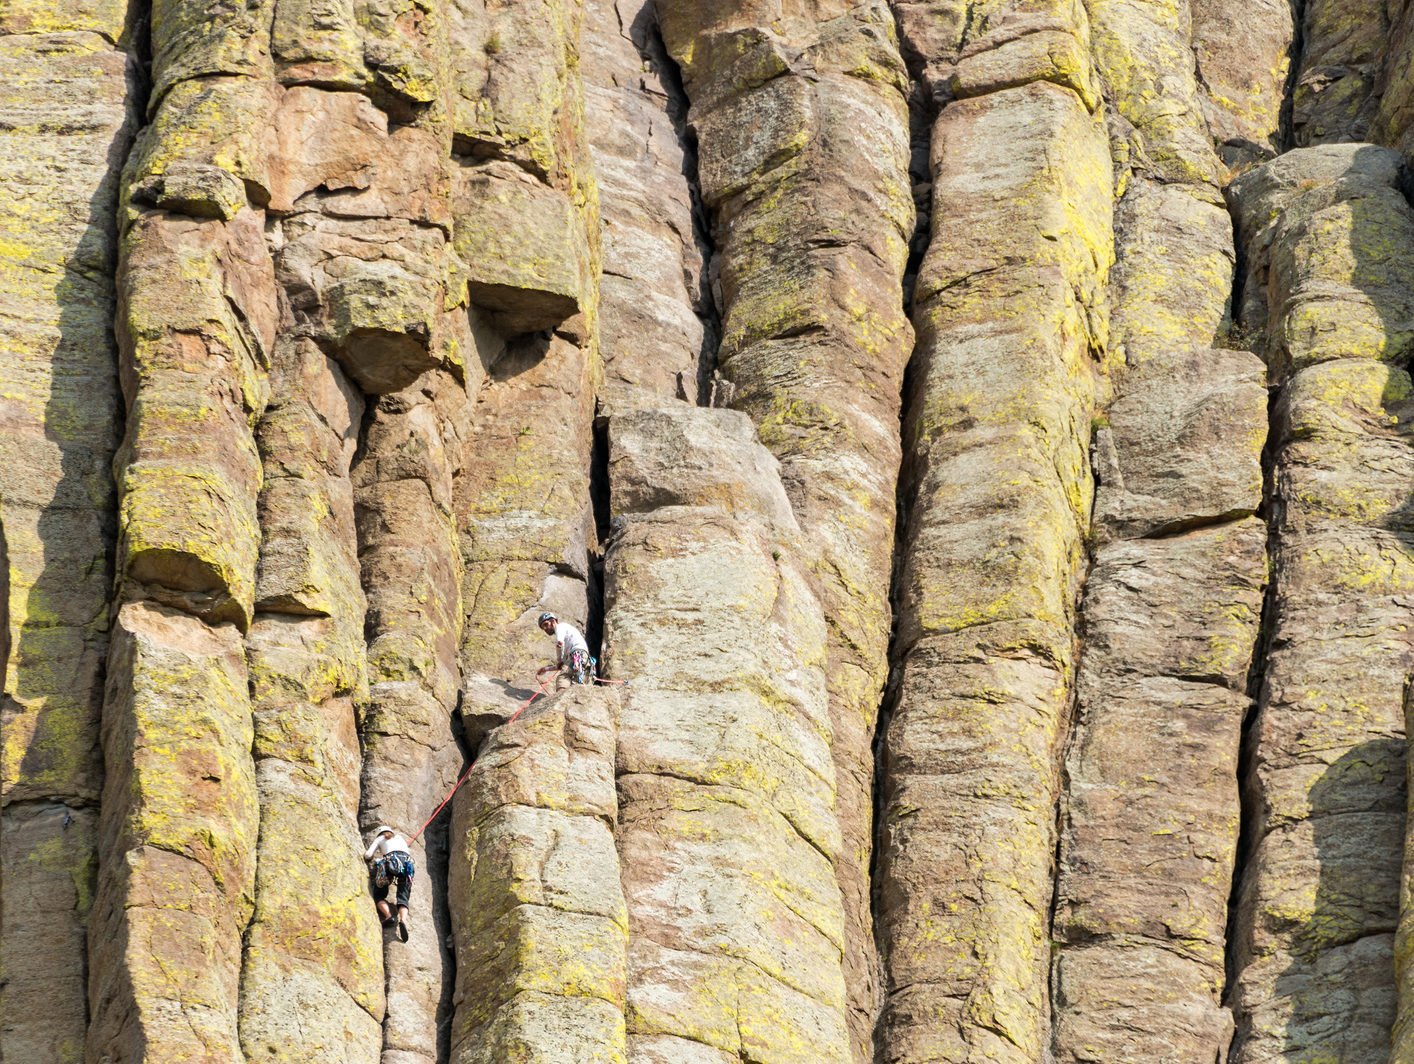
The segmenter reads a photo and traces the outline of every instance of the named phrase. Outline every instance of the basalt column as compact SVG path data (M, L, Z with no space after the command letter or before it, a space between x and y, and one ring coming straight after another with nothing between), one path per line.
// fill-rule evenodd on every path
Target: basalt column
M457 650L461 617L452 489L464 443L466 392L450 373L431 370L408 388L378 398L365 425L364 451L353 472L360 561L368 604L369 707L362 727L365 745L360 821L365 833L383 823L399 826L409 837L421 827L456 779L465 759L452 728L458 689ZM404 946L392 939L384 952L388 983L388 1017L384 1030L383 1064L413 1064L444 1059L454 969L445 912L446 813L412 846L419 873L413 899L411 941Z
M895 664L898 693L883 750L878 902L889 992L880 1028L881 1060L894 1064L942 1060L1029 1064L1043 1057L1047 1035L1048 926L1061 743L1075 670L1074 604L1081 580L1092 493L1088 448L1106 321L1103 287L1113 254L1111 160L1090 59L1088 22L1078 4L1058 3L1037 12L1028 5L992 4L969 23L961 5L899 4L904 39L923 62L920 75L935 100L953 96L933 125L931 237L915 291L916 348L905 431L905 507Z
M1306 0L1302 5L1302 50L1292 100L1292 142L1298 146L1368 140L1380 104L1378 92L1383 56L1390 40L1389 5L1383 0Z
M178 4L157 4L152 12L153 92L150 121L127 168L117 319L128 430L117 457L119 605L109 654L102 733L105 761L98 886L90 925L88 1060L194 1059L239 1061L237 1002L243 933L251 912L259 821L252 749L253 727L243 636L252 619L260 532L256 510L263 472L253 430L268 398L268 376L278 319L276 283L263 227L272 183L261 138L273 124L275 99L264 27L269 10L256 5L209 16Z
M0 137L0 302L0 469L0 642L9 652L0 658L0 927L0 1057L46 1064L82 1060L86 1022L85 930L93 894L97 802L102 782L99 724L115 529L111 463L121 423L117 360L112 334L119 173L141 108L127 4L53 0L8 6L0 14L0 105L7 119Z
M743 413L682 408L615 415L608 426L613 529L606 555L605 657L611 676L626 678L617 745L618 851L629 926L627 1006L628 1057L637 1064L760 1062L764 1064L810 1064L848 1060L851 1046L843 959L845 910L834 870L840 842L825 676L828 629L804 559L804 544L774 461Z
M1411 664L1410 590L1414 580L1407 515L1414 463L1411 446L1410 323L1414 310L1414 215L1399 190L1399 155L1366 144L1297 150L1239 179L1230 190L1250 266L1244 310L1251 330L1264 334L1270 377L1280 388L1273 421L1273 568L1267 655L1245 780L1252 846L1237 899L1233 1003L1239 1029L1231 1058L1240 1064L1277 1059L1385 1060L1395 1013L1393 953L1405 819L1404 695Z
M262 660L274 698L292 700L279 717L293 727L312 704L323 708L324 752L333 757L346 743L350 697L363 739L357 827L392 824L411 839L458 774L463 758L450 726L458 684L456 652L461 613L450 490L460 462L467 399L465 364L478 362L465 304L466 271L453 250L448 18L443 4L368 5L318 15L282 4L272 32L285 90L275 130L282 178L269 208L281 218L269 236L287 301L282 342L298 345L304 359L317 350L332 363L301 383L337 410L339 382L364 394L345 413L320 418L331 428L354 416L358 458L351 469L352 523L341 483L336 506L312 499L289 508L321 515L315 557L296 557L294 587L277 587L269 611L297 613L303 596L315 596L329 617L327 632L298 639L323 666L307 674L302 657L283 648ZM342 853L322 872L318 848L300 858L298 871L329 891L329 920L349 927L345 950L325 960L323 1006L313 1029L346 1058L380 1054L385 1064L435 1061L444 1047L452 971L445 911L445 825L435 825L412 844L418 870L409 943L386 933L381 951L356 833L337 803L327 800L329 839L342 838ZM299 972L300 940L292 935L260 989L249 970L248 1009L312 991ZM265 548L272 571L288 565L289 534L272 505ZM279 849L271 846L271 901L278 897ZM386 975L386 1020L381 986L367 985L378 974ZM367 603L353 631L344 618ZM273 824L278 808L270 807L262 824ZM252 636L252 653L267 649ZM292 621L279 630L292 640Z
M485 382L474 410L465 477L457 485L457 509L465 593L462 712L475 739L487 725L504 718L531 692L517 688L554 652L534 623L539 611L550 609L583 628L588 618L588 591L594 535L589 493L591 426L599 368L597 350L598 199L585 141L578 54L582 9L576 0L537 0L531 3L478 0L461 5L454 41L459 95L454 104L456 175L456 247L470 270L470 296L486 339L480 369Z
M1110 279L1114 401L1096 424L1093 450L1098 484L1074 729L1068 752L1054 931L1054 1050L1057 1061L1218 1059L1225 1051L1233 1021L1222 1007L1228 903L1240 825L1237 760L1265 579L1266 527L1254 515L1262 499L1261 451L1266 437L1267 404L1261 359L1248 352L1209 348L1225 327L1235 262L1230 219L1218 189L1220 166L1211 146L1193 73L1186 6L1099 0L1090 5L1097 69L1115 108L1111 129L1120 199L1115 214L1116 264Z
M349 466L363 412L363 400L335 364L310 341L281 344L272 371L272 402L257 434L266 472L259 510L264 540L257 580L257 612L246 641L255 721L254 755L260 817L255 906L246 937L241 989L241 1044L248 1059L282 1060L292 1045L313 1056L374 1063L379 1059L384 998L379 928L367 891L357 822L361 758L353 702L368 697L363 630L365 604L360 582Z
M705 274L707 256L697 231L697 207L686 175L695 169L695 158L681 131L687 106L659 36L653 0L588 0L582 34L581 69L585 83L585 124L600 192L604 262L600 279L600 342L606 383L600 400L609 406L655 406L669 398L697 402L703 357L715 346Z
M885 673L892 611L888 599L899 459L898 420L902 375L913 337L902 308L901 280L915 217L908 177L907 81L886 5L837 0L768 22L758 4L659 3L665 44L682 69L698 146L701 193L712 220L722 325L717 403L748 412L777 458L815 570L831 635L827 667L842 848L834 857L845 908L846 968L853 1057L867 1060L879 992L868 874L872 837L873 735Z
M458 986L451 1055L452 1064L500 1064L507 1061L624 1064L627 921L613 832L617 808L614 775L618 693L609 687L578 687L536 703L516 721L494 730L483 745L452 824L454 875L450 900L458 954Z
M272 25L272 48L281 89L273 133L270 243L284 296L273 403L258 432L268 482L261 500L262 545L256 621L247 640L255 703L261 826L255 914L247 934L242 986L242 1042L248 1057L280 1057L292 1039L316 1055L368 1061L435 1058L446 954L436 922L439 867L421 840L415 848L421 871L412 941L386 951L388 979L396 996L384 1027L384 949L367 889L359 828L388 820L411 836L461 761L445 722L455 698L455 678L436 683L437 638L448 667L457 616L454 567L425 565L429 586L418 586L407 574L447 553L449 507L428 506L426 482L451 480L443 465L398 462L407 441L389 426L390 393L417 405L469 356L462 270L451 250L449 136L444 82L445 23L436 4L412 22L379 5L317 14L299 5L281 4ZM437 454L444 418L417 423L417 454ZM455 418L457 386L446 386L442 412ZM349 467L359 444L363 450L356 477Z
M1282 149L1288 81L1296 38L1293 0L1187 0L1192 22L1192 40L1204 116L1224 164L1236 170L1272 157Z

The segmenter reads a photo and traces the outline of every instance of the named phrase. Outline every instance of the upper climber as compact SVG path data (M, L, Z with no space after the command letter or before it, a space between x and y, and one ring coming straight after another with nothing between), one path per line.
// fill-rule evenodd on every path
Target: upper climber
M415 869L414 860L406 839L392 828L385 825L377 828L365 855L365 860L371 862L370 871L378 912L385 928L396 924L401 941L407 942L409 935L409 907ZM394 882L396 886L397 917L392 915L387 899L389 887Z
M590 655L587 643L583 635L574 625L561 621L554 613L546 612L539 616L538 625L546 634L555 637L557 648L557 662L537 670L537 676L553 670L558 670L568 677L569 683L586 684L591 682L593 660Z

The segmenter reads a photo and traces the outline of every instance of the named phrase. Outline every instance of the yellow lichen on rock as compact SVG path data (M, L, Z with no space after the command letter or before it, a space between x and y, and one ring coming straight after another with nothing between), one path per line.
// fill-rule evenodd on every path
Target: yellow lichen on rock
M933 130L932 171L936 213L915 296L916 384L905 427L908 522L899 575L899 695L885 742L879 881L888 998L878 1033L891 1063L947 1059L1022 1062L1041 1055L1046 1039L1047 920L1059 743L1074 670L1072 625L1093 488L1088 459L1091 416L1108 334L1103 289L1113 255L1111 162L1103 122L1074 91L1044 80L956 102L944 108Z
M121 404L111 326L114 310L112 267L117 248L117 197L122 160L137 124L136 62L127 33L128 5L103 0L0 4L0 184L0 305L0 560L0 933L0 1055L50 1064L74 1064L83 1059L87 1006L85 939L93 891L97 810L102 773L99 725L110 613L114 527L112 462Z
M1353 143L1294 151L1243 177L1232 189L1239 227L1248 248L1255 320L1265 325L1273 379L1283 387L1274 418L1276 514L1271 646L1254 729L1256 769L1250 785L1261 802L1252 857L1238 898L1235 1006L1239 1032L1232 1059L1242 1063L1294 1052L1356 1057L1384 1053L1395 1014L1395 990L1385 974L1392 964L1394 919L1400 904L1399 840L1404 816L1404 701L1410 625L1406 601L1414 564L1395 517L1406 507L1414 457L1410 448L1407 374L1386 363L1407 345L1408 294L1401 282L1414 262L1410 209L1399 192L1396 153ZM1333 986L1362 988L1357 1000L1330 995Z
M628 924L613 833L617 804L613 782L618 696L611 688L577 688L537 703L517 720L491 733L469 783L457 800L453 829L451 905L458 946L458 973L451 1059L456 1064L488 1064L508 1060L573 1060L592 1047L596 1060L621 1064L626 1060L624 1010L627 979Z
M651 1058L678 1038L700 1043L717 1053L788 1064L847 1059L850 1049L844 961L846 914L833 864L841 843L823 666L826 642L824 614L796 555L801 536L772 461L742 414L681 408L616 415L609 424L611 480L617 530L606 559L605 657L611 675L629 677L619 721L617 838L629 927L627 1013L629 1056Z
M165 1053L238 1060L237 999L243 931L253 902L258 805L251 751L252 723L241 634L231 625L211 626L185 613L144 604L129 604L118 615L109 661L107 710L104 722L106 777L100 826L103 854L90 932L90 997L95 1019L87 1034L90 1057L140 1058L146 1046L162 1046Z

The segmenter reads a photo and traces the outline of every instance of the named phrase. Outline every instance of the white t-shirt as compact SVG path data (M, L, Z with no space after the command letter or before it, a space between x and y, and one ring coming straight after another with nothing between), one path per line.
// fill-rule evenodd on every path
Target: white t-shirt
M383 856L395 852L410 853L409 845L401 834L395 833L390 837L380 835L369 848L365 857L370 859L376 856Z
M558 621L554 631L559 656L558 663L563 666L569 664L572 654L577 650L582 650L588 655L587 643L578 629L564 621Z

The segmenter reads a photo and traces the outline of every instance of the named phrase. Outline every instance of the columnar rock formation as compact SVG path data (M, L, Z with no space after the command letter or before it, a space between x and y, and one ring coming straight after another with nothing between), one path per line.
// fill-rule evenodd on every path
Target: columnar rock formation
M825 677L827 640L824 613L801 558L802 539L774 461L758 442L748 418L736 412L684 410L623 415L611 421L609 454L614 527L606 561L606 659L615 674L631 677L619 721L617 839L629 928L627 1019L629 1059L649 1061L757 1059L800 1062L848 1059L850 1050L844 963L845 904L833 870L841 845Z
M614 831L617 809L614 762L618 698L611 688L580 688L535 704L520 720L496 729L488 738L452 824L453 846L450 900L458 947L456 1007L450 1060L463 1064L491 1064L511 1060L577 1060L624 1062L628 926Z
M1406 155L1414 146L1414 4L1393 0L26 0L0 9L0 599L0 1059L99 1064L145 1061L556 1062L823 1064L1414 1061L1414 907L1406 730L1410 702L1414 220ZM417 871L409 942L379 927L360 852L384 822L410 838ZM537 694L544 609L582 627L611 684Z
M1265 331L1268 366L1281 387L1274 423L1274 543L1270 649L1260 692L1251 770L1253 853L1238 896L1235 1002L1239 1034L1234 1060L1256 1062L1305 1052L1365 1059L1383 1054L1394 1015L1392 937L1398 913L1402 828L1405 813L1403 704L1410 650L1408 589L1412 563L1401 521L1414 464L1407 429L1409 325L1414 301L1414 215L1398 188L1399 156L1366 144L1294 151L1241 179L1232 191L1250 264L1246 310Z
M1046 1042L1047 929L1060 751L1075 665L1074 613L1092 493L1087 444L1107 331L1103 287L1113 255L1111 167L1088 49L1089 29L1083 9L1068 4L1040 21L1020 9L1001 8L972 41L961 24L939 38L921 6L903 11L906 38L928 61L923 74L934 92L961 96L943 109L931 131L932 227L913 299L918 341L906 427L905 528L898 590L897 693L881 763L880 910L889 992L879 1033L885 1061L1039 1060Z
M32 4L0 10L1 106L0 169L6 192L0 200L0 300L6 309L0 319L0 466L0 642L0 839L0 1054L23 1059L81 1060L87 1020L84 938L91 905L98 802L102 781L99 729L115 528L111 463L119 432L120 393L112 338L118 180L141 110L132 27L123 5Z
M845 906L846 965L854 1058L866 1060L877 995L869 884L874 729L885 676L891 617L888 596L899 451L898 420L902 376L912 338L902 305L901 281L915 216L908 181L907 79L886 4L843 0L780 6L767 18L760 4L740 0L712 5L668 0L657 5L666 45L681 67L698 145L700 192L711 217L722 336L717 353L723 404L747 412L782 465L782 476L804 535L831 634L827 664L842 847L834 859Z
M682 135L686 106L655 22L653 0L588 0L581 45L586 129L601 197L603 264L600 280L600 343L606 382L599 401L609 407L657 404L667 397L697 402L715 339L698 205L687 175L696 162Z
M1237 763L1266 574L1266 529L1254 516L1262 501L1267 405L1260 359L1244 351L1208 349L1222 329L1230 297L1234 258L1230 225L1218 188L1220 167L1203 124L1197 81L1177 57L1189 47L1181 8L1115 2L1094 5L1097 64L1120 118L1112 132L1119 190L1111 303L1115 398L1095 427L1096 494L1090 572L1082 608L1084 649L1069 753L1055 904L1054 1045L1057 1060L1219 1060L1231 1038L1232 1020L1222 1007L1228 906L1240 827Z

